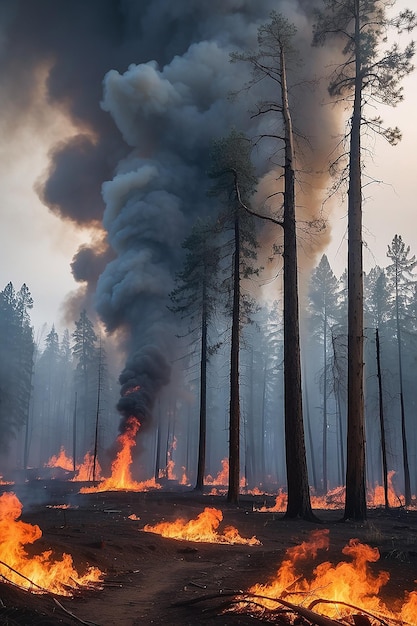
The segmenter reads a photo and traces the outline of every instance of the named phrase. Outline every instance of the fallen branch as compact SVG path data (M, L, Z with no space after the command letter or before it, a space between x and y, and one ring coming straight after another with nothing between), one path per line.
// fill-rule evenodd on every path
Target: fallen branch
M259 599L273 601L286 607L296 614L308 620L316 626L344 626L342 622L334 620L325 616L319 614L307 608L292 603L281 598L276 598L254 594L248 594L247 592L237 591L233 592L220 592L186 600L177 602L171 605L175 607L191 605L207 600L217 599L221 597L240 597L240 602L253 603L249 598Z
M75 614L68 610L55 598L53 598L53 600L59 608L78 622L86 626L99 626L97 623L89 621L82 620L82 619L77 617Z
M49 593L48 590L42 587L36 583L8 564L3 561L0 560L0 564L8 568L8 569L16 574L28 582L35 587L36 587L44 593ZM4 578L6 579L5 575ZM11 581L7 581L10 582L11 584ZM26 588L21 588L24 589Z
M308 609L311 609L318 604L335 604L347 607L351 609L359 612L359 613L367 615L373 619L379 621L382 626L389 626L389 623L382 618L361 607L358 607L349 603L342 601L323 599L319 598L311 602Z

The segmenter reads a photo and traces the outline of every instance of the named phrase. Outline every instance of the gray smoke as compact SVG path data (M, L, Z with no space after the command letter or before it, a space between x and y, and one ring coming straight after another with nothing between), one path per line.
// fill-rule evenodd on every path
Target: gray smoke
M259 25L267 21L271 10L281 11L299 27L298 43L306 64L302 71L313 78L323 52L311 49L311 13L314 2L275 0L140 0L0 0L0 14L4 28L0 40L0 72L4 87L3 110L13 128L20 116L29 114L37 86L38 68L49 67L46 86L48 101L60 109L81 129L77 136L53 149L49 170L39 184L39 194L51 211L80 225L102 222L107 235L107 247L82 247L72 262L73 274L87 286L86 298L92 299L109 332L117 334L128 357L120 379L122 387L119 409L125 418L132 414L145 421L150 417L157 392L169 381L175 328L165 305L181 260L181 244L197 216L207 215L213 208L206 195L210 148L213 140L228 134L233 126L255 137L266 129L263 118L250 118L248 111L260 93L245 93L232 103L228 93L239 90L250 78L250 69L242 63L229 64L230 51L255 49ZM316 93L306 92L297 104L300 128L315 145L314 168L319 171L329 150L325 137L331 137L328 108L323 114ZM321 192L310 188L302 203L309 218L317 216ZM262 176L275 169L264 149L255 153L256 164ZM264 94L272 100L275 96L271 85ZM34 123L45 124L39 110Z

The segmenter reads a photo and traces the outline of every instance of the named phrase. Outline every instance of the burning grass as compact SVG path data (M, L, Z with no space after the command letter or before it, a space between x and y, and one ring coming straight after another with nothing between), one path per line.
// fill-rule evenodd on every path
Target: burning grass
M374 623L412 625L417 624L417 591L406 592L404 601L397 611L388 608L381 599L380 592L389 580L389 573L382 570L374 574L369 564L377 562L380 557L378 549L361 543L356 539L351 539L341 552L352 561L342 561L334 565L327 561L322 562L313 569L311 576L305 574L308 562L317 558L318 551L329 548L329 531L324 529L311 532L307 541L286 550L285 556L275 576L267 582L253 585L239 600L233 611L246 612L250 609L251 613L276 614L277 607L293 608L295 613L310 620L313 624L357 624L370 625Z
M51 592L58 595L70 596L78 589L99 584L102 580L103 574L98 568L89 567L85 574L81 574L74 569L72 556L64 553L60 559L53 559L52 550L45 551L40 554L30 557L24 547L35 542L42 537L42 532L39 526L26 523L19 519L22 511L22 505L16 495L11 493L3 493L0 497L0 575L2 580L13 584L36 593Z
M171 522L161 522L154 525L145 525L143 531L159 534L164 537L197 542L217 543L230 544L261 545L261 542L254 537L247 539L241 536L236 528L232 526L228 526L220 533L217 531L223 519L223 515L221 511L215 508L210 507L206 507L203 512L198 515L197 518L187 521L181 518Z

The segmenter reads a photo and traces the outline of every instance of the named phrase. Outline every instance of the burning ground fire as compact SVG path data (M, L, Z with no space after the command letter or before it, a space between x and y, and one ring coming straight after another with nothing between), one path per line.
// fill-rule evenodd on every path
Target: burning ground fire
M345 487L337 487L320 496L312 493L310 498L312 509L334 510L343 509L345 498ZM384 488L377 484L374 488L368 489L367 498L367 507L374 508L385 506ZM398 506L404 506L404 498L396 493L393 483L393 478L396 472L392 470L388 474L387 480L389 506L393 507ZM283 513L286 511L287 499L286 493L280 488L275 500L275 504L271 507L264 506L256 510L260 512L278 512ZM409 509L415 508L412 505Z
M349 615L353 618L355 624L372 624L369 620L358 618L358 614L367 614L377 619L380 624L388 624L387 620L394 620L396 624L413 625L417 624L417 591L407 592L405 602L395 614L385 605L378 595L381 589L389 581L389 574L383 570L374 575L368 564L379 561L379 550L352 538L342 551L352 562L343 561L334 566L329 562L324 562L315 567L309 581L302 572L310 559L315 559L319 550L329 548L329 531L325 529L313 531L308 540L297 546L287 549L284 559L274 579L265 584L256 584L247 591L248 595L243 594L244 602L238 605L237 611L247 611L246 601L250 603L251 611L275 610L280 603L279 599L283 600L283 604L289 603L335 620L337 624L350 624ZM323 621L314 621L318 624L327 623Z
M76 473L70 481L83 482L89 481L93 479L93 474L95 474L96 479L100 479L101 473L101 468L97 460L94 469L94 461L93 456L89 451L85 455L82 463L76 465ZM61 447L59 454L51 457L45 465L45 467L52 468L60 468L69 471L73 471L73 461L67 454L64 447Z
M32 544L42 536L42 532L39 526L30 524L19 520L22 510L22 505L14 493L3 493L0 497L0 579L36 593L52 592L59 595L70 596L81 587L87 587L98 583L102 580L103 574L100 570L94 567L90 567L85 574L81 575L74 569L72 556L68 554L63 554L61 560L53 560L51 550L29 557L24 547L28 544Z
M125 431L118 436L117 441L119 448L118 452L111 466L111 476L103 480L96 487L84 487L80 489L80 493L88 493L119 490L124 491L145 491L149 489L157 489L161 487L153 478L146 481L138 482L132 479L131 473L132 455L132 449L136 444L135 437L140 427L140 423L135 417L131 416L127 421Z
M161 522L153 526L149 525L145 525L143 529L146 532L150 532L162 535L164 537L199 542L230 544L262 545L255 537L248 539L241 536L236 528L232 526L226 526L221 534L217 531L223 519L223 515L221 511L207 506L196 518L188 521L180 518L172 522Z

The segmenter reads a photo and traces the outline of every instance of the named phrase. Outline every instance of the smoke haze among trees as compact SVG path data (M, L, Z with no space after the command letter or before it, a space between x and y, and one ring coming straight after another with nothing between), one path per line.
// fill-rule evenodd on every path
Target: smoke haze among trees
M98 395L102 392L100 449L107 459L116 433L131 412L143 423L135 468L143 479L166 467L168 452L176 442L174 457L177 468L185 467L190 484L195 483L197 468L200 352L185 326L170 308L170 297L184 264L184 242L198 218L219 221L219 201L208 195L212 145L236 128L256 144L251 156L259 181L254 204L279 216L281 184L281 150L275 138L280 128L256 113L258 103L274 100L274 87L261 80L255 93L245 89L252 72L244 63L230 63L230 55L256 49L259 26L267 21L272 10L281 11L296 28L295 43L302 62L289 73L292 112L297 133L299 256L301 290L304 415L310 484L321 493L344 482L346 392L346 277L336 277L322 252L330 232L312 233L305 225L325 217L323 205L330 182L329 157L336 154L345 116L341 107L322 106L330 101L324 76L328 62L342 56L334 43L318 49L311 47L315 2L216 0L208 4L197 1L76 0L72 2L44 0L1 1L3 45L0 63L9 140L20 118L29 116L40 130L49 124L40 107L40 89L49 105L61 111L75 132L53 147L48 169L37 183L38 194L49 210L66 222L95 229L97 239L77 251L70 267L81 288L67 301L67 332L60 336L50 327L37 345L26 313L15 327L23 348L16 357L9 346L3 345L1 398L22 395L19 412L3 412L6 400L0 401L4 448L11 444L17 468L40 467L62 446L79 458L93 447ZM246 275L242 289L261 306L252 323L242 324L240 345L241 471L249 488L286 486L283 420L283 354L281 280L282 234L277 226L258 223L254 229L260 249L253 269L263 268L258 277ZM395 469L399 492L404 490L404 442L398 439L402 423L406 433L412 494L416 493L416 439L410 423L415 403L412 378L416 329L414 275L404 269L396 283L389 265L371 270L365 278L365 393L368 483L382 482L376 336L378 328L389 468ZM206 474L216 474L228 452L230 318L226 313L219 275L218 305L213 309L208 330L213 350L207 365L207 429ZM115 350L122 360L121 372L104 373L106 360L99 346L100 332L108 333L109 355ZM19 298L6 287L2 293L4 333L8 333L8 315L19 316ZM18 393L18 374L8 364L22 359L24 390Z

